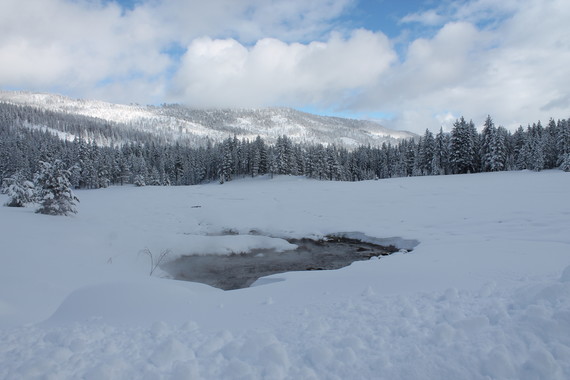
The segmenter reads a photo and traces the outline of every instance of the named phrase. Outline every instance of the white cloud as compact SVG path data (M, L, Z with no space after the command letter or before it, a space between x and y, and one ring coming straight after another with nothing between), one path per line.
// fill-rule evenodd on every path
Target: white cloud
M173 97L177 100L195 105L208 106L251 106L282 104L301 106L307 103L326 105L337 101L353 91L362 89L375 82L396 58L388 40L383 34L362 30L356 30L346 39L337 34L333 34L328 41L305 44L294 43L288 44L275 39L262 39L249 49L233 39L216 40L206 37L197 39L192 42L183 58L180 70L174 80L176 87Z
M438 11L432 8L431 10L409 14L403 17L401 20L402 23L410 23L415 22L426 25L433 26L440 25L445 22L445 17L438 13Z
M566 118L570 113L569 95L570 78L567 74L570 66L570 35L567 25L570 14L570 3L562 0L530 1L517 1L518 9L498 25L492 24L488 28L463 21L447 22L433 38L415 40L409 45L407 54L402 64L394 66L376 85L362 96L353 100L347 107L364 110L381 107L396 116L387 122L390 126L421 132L427 128L437 130L441 124L448 128L452 125L449 116L471 118L477 123L482 123L488 113L495 121L512 129L521 124L531 123L539 119L547 121L549 117ZM490 13L501 13L506 9L504 4L493 10L488 8L495 4L486 0L466 3L465 8L456 8L456 14L468 14L467 9L485 9Z
M59 0L31 0L23 2L16 0L4 0L0 6L0 24L2 28L0 35L0 85L41 89L56 87L81 92L94 88L99 82L113 78L129 78L135 76L144 77L161 75L171 63L167 55L160 52L159 42L151 30L153 26L148 16L141 13L134 13L127 17L123 16L119 7L112 4L103 5L92 2L74 2Z
M285 40L321 37L328 32L329 22L340 14L350 4L351 0L280 1L276 0L213 0L209 1L181 0L148 1L139 3L131 10L123 10L115 3L96 0L1 0L0 5L0 86L4 87L48 91L55 88L75 96L98 95L108 100L130 102L133 98L141 99L141 88L152 89L146 101L156 101L156 89L164 87L171 72L177 64L165 51L177 44L186 45L201 35L222 36L235 36L246 42L255 41L269 35Z
M185 45L189 43L198 36L207 35L213 38L224 38L229 36L245 43L251 43L263 38L275 38L285 41L308 41L321 38L329 31L331 21L341 15L344 10L356 0L238 0L211 0L207 1L197 0L166 0L161 2L147 3L143 8L150 9L165 21L161 28L173 38Z
M499 1L493 0L465 0L459 1L450 0L441 2L434 8L405 15L400 21L400 23L417 23L429 26L440 26L450 22L468 22L476 24L479 23L493 23L501 21L515 12L521 7L525 6L526 0L503 0Z

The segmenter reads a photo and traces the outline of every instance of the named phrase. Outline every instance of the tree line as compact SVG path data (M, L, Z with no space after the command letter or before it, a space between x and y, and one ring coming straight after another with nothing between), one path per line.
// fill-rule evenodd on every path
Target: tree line
M472 121L468 122L462 117L455 122L449 134L441 129L435 134L428 130L419 138L403 140L395 144L384 144L380 147L362 146L350 151L344 147L332 145L294 143L285 135L278 138L275 144L269 145L260 137L250 140L230 136L218 144L210 141L199 147L180 142L172 143L154 140L141 132L139 136L130 131L123 132L118 128L112 128L103 120L67 115L63 116L23 106L11 106L4 104L0 109L0 178L9 178L17 173L25 179L31 180L40 171L42 162L52 163L57 160L68 170L70 186L77 189L92 189L124 184L149 185L191 185L214 181L222 183L241 177L254 177L267 174L298 175L324 180L354 181L409 176L440 175L528 169L537 171L554 168L570 171L570 120L550 120L545 127L539 122L511 132L501 126L496 127L490 116L486 119L480 133ZM72 131L75 137L71 142L58 136L56 130ZM106 146L97 145L95 135L105 136ZM38 125L53 127L37 129Z

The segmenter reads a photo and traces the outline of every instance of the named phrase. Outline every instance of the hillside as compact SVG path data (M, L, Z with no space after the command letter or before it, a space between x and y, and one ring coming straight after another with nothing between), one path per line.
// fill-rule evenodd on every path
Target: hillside
M362 145L380 146L384 143L395 143L402 139L414 137L413 133L386 129L376 122L314 115L287 108L239 109L197 109L176 105L150 106L114 104L100 101L76 99L50 94L0 91L0 102L31 107L60 114L83 116L110 123L115 127L150 134L168 142L183 141L195 146L209 142L219 142L230 136L252 140L259 135L270 144L274 144L279 136L285 135L296 143L309 143L336 144L350 149Z

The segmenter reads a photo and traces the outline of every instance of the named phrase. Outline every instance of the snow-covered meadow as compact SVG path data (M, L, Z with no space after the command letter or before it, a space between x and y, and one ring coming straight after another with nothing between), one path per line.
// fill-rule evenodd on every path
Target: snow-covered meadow
M558 170L539 172L511 172L448 176L403 178L355 183L314 181L296 177L260 178L188 187L122 187L76 192L81 201L78 214L69 218L34 214L34 208L0 208L1 253L0 280L0 377L7 379L213 379L291 378L298 379L570 379L570 175ZM399 244L420 241L413 251L355 263L340 270L283 273L261 278L254 287L226 292L201 284L168 280L159 269L149 276L150 262L144 248L156 255L170 249L169 260L181 254L241 252L256 248L291 249L287 237L320 237L330 233L357 233L376 238L400 238ZM239 235L224 235L229 229Z

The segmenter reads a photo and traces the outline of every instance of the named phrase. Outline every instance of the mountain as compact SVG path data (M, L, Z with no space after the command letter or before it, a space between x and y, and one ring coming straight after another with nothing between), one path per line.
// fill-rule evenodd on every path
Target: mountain
M0 91L0 102L15 105L27 106L40 110L68 116L73 115L89 118L111 127L147 134L171 143L179 141L196 146L211 142L219 142L231 135L252 140L259 136L272 145L280 135L285 135L296 143L309 143L336 144L350 149L361 145L380 146L384 143L397 143L399 140L416 137L413 133L388 129L373 121L359 120L315 115L288 108L232 109L198 109L177 105L148 106L116 104L92 100L74 99L59 95L39 93ZM43 128L55 129L55 133L61 134L61 130L51 125ZM65 138L71 139L75 136L67 134ZM109 141L96 141L100 144L105 144Z

